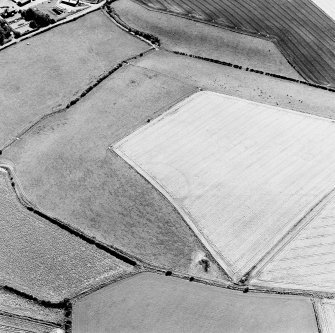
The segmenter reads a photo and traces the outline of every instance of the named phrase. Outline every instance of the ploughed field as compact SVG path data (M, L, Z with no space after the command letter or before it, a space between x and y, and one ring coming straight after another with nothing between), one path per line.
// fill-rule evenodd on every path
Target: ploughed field
M227 62L233 64L266 72L273 73L301 80L302 78L287 61L275 45L271 41L224 29L202 22L196 22L183 17L170 15L157 11L153 11L130 0L120 0L110 4L117 15L129 26L138 30L148 32L159 38L162 48L171 50Z
M329 16L334 20L335 20L335 2L332 0L310 0L312 1L321 9Z
M335 189L335 159L332 154L335 140L334 123L329 120L224 95L208 92L199 92L179 103L154 121L131 134L114 146L114 150L153 184L173 202L185 219L216 258L231 276L237 281L247 273L297 224L313 209L315 205Z
M142 273L126 280L117 282L75 302L73 308L73 333L93 332L97 333L110 332L122 332L126 333L135 332L198 332L249 332L254 333L263 332L280 333L284 332L299 333L317 333L318 331L311 301L307 298L303 298L277 295L251 294L245 295L241 292L227 290L176 278L147 273Z
M309 0L275 0L271 1L265 0L210 0L206 1L194 0L173 0L169 1L161 0L137 0L135 1L156 10L164 11L202 20L242 32L258 34L270 38L275 41L286 58L305 79L324 85L335 86L335 22Z

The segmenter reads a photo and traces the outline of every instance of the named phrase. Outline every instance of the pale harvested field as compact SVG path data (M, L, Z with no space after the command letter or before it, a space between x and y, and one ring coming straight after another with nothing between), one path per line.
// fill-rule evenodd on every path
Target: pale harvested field
M315 300L315 305L321 330L322 333L331 333L335 332L335 304L334 300Z
M99 240L117 247L144 260L170 269L206 277L218 278L222 276L214 262L207 274L197 262L205 250L174 207L158 191L117 155L107 148L146 123L147 119L157 117L178 100L192 93L195 88L153 72L131 66L127 66L116 72L66 113L56 115L42 122L4 152L4 157L10 159L15 163L16 173L25 191L32 201L48 214L60 218Z
M0 78L0 149L6 142L14 137L24 128L40 117L64 106L70 101L73 96L79 94L100 75L125 59L148 49L148 45L131 36L117 27L101 12L94 12L83 17L78 20L58 27L1 51L0 62L1 73Z
M330 118L335 119L335 94L330 92L291 82L281 80L266 76L240 70L192 58L176 55L162 51L157 51L137 60L135 64L164 74L192 85L200 87L205 90L209 90L226 94L258 102L281 107Z
M113 278L131 271L132 267L90 244L29 212L18 202L3 170L0 174L0 219L1 223L0 242L0 285L6 285L29 295L33 295L40 299L55 302L59 302L66 298L72 297L87 289L92 288Z
M335 2L332 0L310 0L313 2L322 10L329 16L334 20L335 20Z
M181 102L153 122L133 133L114 146L114 150L166 195L175 205L193 229L199 231L202 241L211 249L212 253L237 281L256 264L322 197L335 187L335 158L332 153L335 140L334 123L328 120L214 93L200 92Z
M97 333L110 332L200 332L263 332L280 333L284 332L299 333L318 332L311 302L307 299L292 297L259 295L253 294L244 295L243 293L190 282L176 278L147 273L143 273L109 286L76 302L73 308L73 333L93 332Z
M302 223L301 229L297 231L295 235L278 249L278 253L274 255L256 275L252 282L253 284L271 286L332 292L335 292L335 257L334 253L335 239L335 225L334 221L335 211L335 199L332 197L320 206L317 213L308 215Z
M242 66L256 69L287 76L298 79L303 79L289 64L285 58L272 42L223 29L187 19L150 10L130 0L121 0L112 4L112 6L123 20L130 26L139 30L151 33L159 38L163 47L172 50L201 56L228 62Z

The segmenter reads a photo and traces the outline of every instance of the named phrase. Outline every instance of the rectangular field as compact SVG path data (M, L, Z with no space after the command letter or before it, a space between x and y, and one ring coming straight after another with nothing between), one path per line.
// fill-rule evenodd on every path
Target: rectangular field
M133 332L140 333L156 332L163 333L191 332L202 333L242 332L255 333L263 332L272 333L317 333L317 327L311 302L308 298L274 295L243 293L187 281L173 277L167 277L156 274L143 273L130 278L113 284L75 302L73 309L73 333L93 332L98 333L112 332L129 333Z
M247 272L297 223L306 215L315 204L335 187L335 156L331 153L335 147L335 128L333 122L325 119L215 93L200 92L181 102L151 123L141 128L115 145L114 150L141 173L169 198L217 259L236 281Z

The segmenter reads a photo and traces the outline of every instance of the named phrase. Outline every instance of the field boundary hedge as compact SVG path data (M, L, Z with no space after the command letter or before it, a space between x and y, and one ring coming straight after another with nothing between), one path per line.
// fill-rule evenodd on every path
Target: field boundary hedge
M93 83L92 83L80 93L66 104L65 107L44 115L36 120L30 125L29 125L18 133L15 138L4 144L0 151L0 156L3 151L10 147L14 142L25 134L38 123L43 120L56 114L64 112L68 110L69 108L77 103L103 81L107 79L111 75L115 72L120 69L124 66L128 64L129 61L134 60L145 55L145 54L153 50L151 48L143 52L134 56L128 58L119 63L114 67L98 76Z
M182 18L196 22L209 25L234 32L258 38L272 42L277 48L284 57L290 66L295 70L306 80L313 82L317 82L318 78L309 75L311 71L307 72L297 63L296 65L296 55L287 48L282 45L280 36L275 35L268 32L264 32L264 30L258 31L245 28L243 25L237 24L239 26L236 26L227 22L221 24L213 19L208 19L208 20L199 18L191 14L193 13L185 14L179 13L167 8L163 9L156 8L147 4L145 0L129 0L136 4L141 6L145 8L150 11L153 11ZM333 88L334 86L333 82L328 82ZM314 3L313 4L315 8L320 9ZM174 4L179 3L174 0L173 1ZM324 85L319 85L320 86L326 86ZM328 15L325 16L329 17Z
M105 12L113 21L115 23L122 29L127 32L136 37L137 37L146 42L152 46L156 48L160 47L161 43L158 37L152 34L135 29L131 27L125 22L124 22L114 9L109 6L111 5L106 5L105 7L106 11Z
M316 88L332 92L335 92L335 88L331 88L326 86L320 85L313 83L288 77L281 75L271 73L262 71L247 67L245 67L227 62L219 60L209 58L195 55L177 51L173 51L167 50L165 51L171 52L175 54L185 56L202 60L222 65L245 71L253 72L254 73L272 77L305 85Z

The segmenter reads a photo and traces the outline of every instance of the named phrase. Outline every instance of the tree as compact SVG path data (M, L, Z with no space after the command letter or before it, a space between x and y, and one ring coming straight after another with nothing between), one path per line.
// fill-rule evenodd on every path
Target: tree
M32 22L31 20L29 24L30 28L35 29L37 28L37 26L36 22L32 20Z

